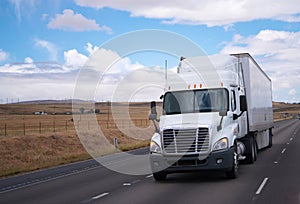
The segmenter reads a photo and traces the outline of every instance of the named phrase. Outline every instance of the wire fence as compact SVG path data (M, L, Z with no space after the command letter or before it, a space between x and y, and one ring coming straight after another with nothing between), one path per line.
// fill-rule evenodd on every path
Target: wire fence
M19 122L4 122L0 123L0 136L23 136L37 134L42 135L40 134L59 133L73 133L76 131L75 126L73 120L53 120L51 121L38 121L32 122L34 121L26 122L27 121ZM83 128L88 130L93 128L97 125L103 128L109 129L126 128L137 127L144 128L150 126L150 121L147 119L135 119L131 120L118 120L117 123L112 120L98 120L98 125L94 122L86 121L78 121L76 129Z

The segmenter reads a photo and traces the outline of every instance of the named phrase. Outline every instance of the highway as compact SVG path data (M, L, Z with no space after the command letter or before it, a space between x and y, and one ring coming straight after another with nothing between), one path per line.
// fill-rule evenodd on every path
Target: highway
M273 131L273 147L269 149L264 149L259 152L257 161L253 165L245 164L239 166L239 177L233 180L227 179L222 172L206 172L183 174L170 174L165 182L155 182L150 174L139 176L126 175L109 170L92 160L72 164L3 179L0 180L0 202L9 204L16 203L107 203L115 204L120 203L124 204L131 203L168 203L211 203L209 204L222 203L238 204L243 203L269 203L300 204L300 120L294 119L274 123L275 127ZM147 154L147 148L133 151L134 154ZM126 163L126 160L120 159L114 165L122 165L122 161ZM106 156L106 160L118 158L115 156Z

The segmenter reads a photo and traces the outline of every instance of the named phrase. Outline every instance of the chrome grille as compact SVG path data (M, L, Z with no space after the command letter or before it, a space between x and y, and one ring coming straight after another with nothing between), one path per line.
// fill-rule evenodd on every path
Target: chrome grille
M183 129L179 130L175 129L165 129L163 132L163 147L166 153L187 153L187 154L207 152L209 148L209 137L208 128L199 128L195 129Z

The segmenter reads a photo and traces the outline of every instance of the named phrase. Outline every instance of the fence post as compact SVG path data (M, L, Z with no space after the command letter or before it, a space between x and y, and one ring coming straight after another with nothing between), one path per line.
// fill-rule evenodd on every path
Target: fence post
M5 136L7 136L7 124L5 122L5 127L4 128L5 132Z
M39 134L41 134L41 131L42 125L40 121L39 126Z
M55 124L55 120L53 120L53 126L54 134L56 131Z
M68 123L67 119L66 122L66 133L67 131L68 127L67 129Z
M23 124L23 131L24 137L26 133L25 126L25 121Z

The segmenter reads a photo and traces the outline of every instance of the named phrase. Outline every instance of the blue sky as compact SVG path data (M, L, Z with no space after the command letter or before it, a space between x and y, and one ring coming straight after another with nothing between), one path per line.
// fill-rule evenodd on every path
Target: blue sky
M72 97L74 85L79 68L96 49L108 40L125 33L143 29L159 29L175 32L188 38L197 44L208 54L250 52L273 81L273 97L274 101L300 102L300 3L296 0L267 0L263 1L253 0L224 0L220 1L198 0L178 1L180 0L150 1L124 0L120 1L110 0L4 0L0 2L0 22L1 26L0 51L0 103L13 100L63 99ZM126 65L130 67L139 64L150 66L163 66L163 59L168 57L156 53L150 61L148 57L142 57L138 55L132 56ZM176 66L174 57L170 57L170 67ZM108 96L98 99L106 100Z

